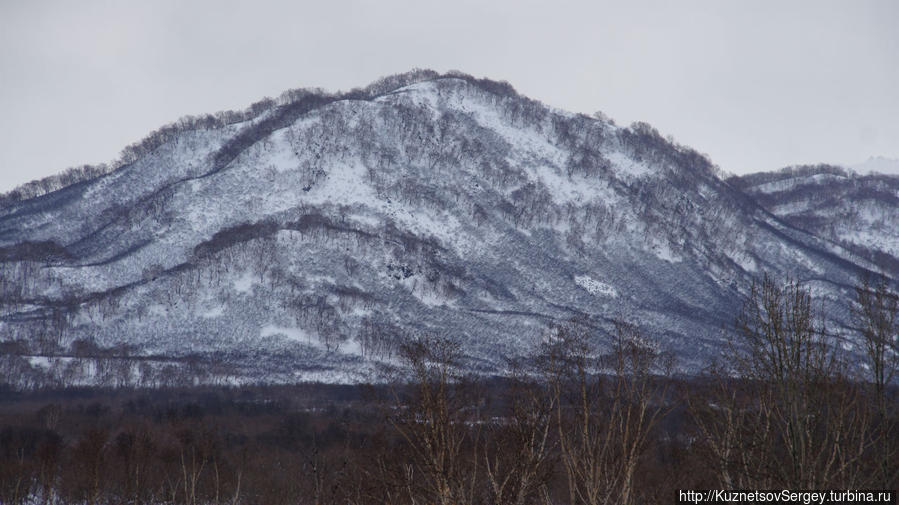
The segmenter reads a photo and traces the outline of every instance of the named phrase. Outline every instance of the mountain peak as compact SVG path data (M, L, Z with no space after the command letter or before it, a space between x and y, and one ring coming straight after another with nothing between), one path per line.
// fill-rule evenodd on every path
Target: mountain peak
M507 357L522 353L552 326L576 318L587 322L599 336L612 331L617 318L638 322L646 332L659 336L687 370L694 370L720 351L720 327L731 319L747 281L764 270L796 276L837 300L840 291L864 265L847 250L763 211L738 185L724 183L709 160L688 147L675 144L644 123L621 129L601 119L556 110L517 94L509 84L423 70L389 77L345 94L298 89L257 103L246 111L183 119L126 149L116 168L49 185L42 194L21 193L0 209L0 278L3 338L27 341L35 353L63 353L86 338L103 347L125 345L155 372L196 358L230 381L363 380L411 334L442 333L458 340L473 370L495 373ZM35 244L45 244L54 254L37 255Z

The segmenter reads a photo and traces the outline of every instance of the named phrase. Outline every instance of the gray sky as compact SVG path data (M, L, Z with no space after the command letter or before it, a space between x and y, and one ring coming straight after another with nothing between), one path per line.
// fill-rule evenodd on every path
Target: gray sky
M179 116L239 108L292 87L322 87L333 91L364 85L382 76L421 67L444 71L453 69L512 83L520 92L556 107L588 114L600 109L623 125L639 119L708 155L726 171L742 173L810 162L856 163L874 155L899 158L899 2L893 0L781 1L586 1L580 2L379 0L370 2L337 0L304 1L73 1L0 0L0 192L74 165L112 161L125 146Z

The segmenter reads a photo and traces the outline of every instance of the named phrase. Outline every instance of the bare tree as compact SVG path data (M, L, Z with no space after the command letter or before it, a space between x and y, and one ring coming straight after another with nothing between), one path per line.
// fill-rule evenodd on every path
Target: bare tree
M555 409L561 460L567 476L570 503L594 505L605 504L629 504L639 502L635 490L635 479L640 461L648 446L650 435L670 410L670 405L666 406L667 384L653 376L663 368L662 354L636 327L622 323L617 325L610 355L598 356L590 342L586 327L573 323L566 327L558 328L551 335L544 352L547 377L556 397Z
M896 441L899 436L899 421L897 415L896 403L890 389L895 379L899 362L899 297L890 287L886 278L881 276L873 280L868 276L864 276L856 287L856 300L852 311L855 324L860 329L870 381L873 386L876 409L877 426L881 431L882 439L875 451L876 467L875 471L878 477L878 485L889 485L899 481L899 448Z
M557 446L552 429L557 400L551 388L519 363L513 362L510 367L513 372L508 390L503 392L508 404L503 418L488 423L483 446L489 503L516 505L523 505L534 502L547 494L547 485L552 475L555 450Z
M869 482L864 467L865 457L877 439L863 393L849 378L845 362L824 327L821 316L814 311L810 291L794 279L779 283L766 274L763 279L752 283L749 294L735 320L735 341L730 353L732 366L713 377L714 385L710 397L691 400L694 418L708 450L714 455L722 484L750 488L780 488L862 487Z
M864 276L856 289L856 302L853 307L854 322L859 327L876 396L881 403L885 402L887 389L893 380L899 367L899 305L899 296L891 290L886 278L882 276L872 281L871 276Z
M459 345L451 340L442 338L419 337L401 346L401 357L411 372L411 390L405 398L397 391L395 411L389 420L410 449L410 460L404 467L402 482L409 502L415 504L461 505L475 503L476 486L479 475L477 449L480 437L480 422L476 395L472 394L473 388L459 372Z

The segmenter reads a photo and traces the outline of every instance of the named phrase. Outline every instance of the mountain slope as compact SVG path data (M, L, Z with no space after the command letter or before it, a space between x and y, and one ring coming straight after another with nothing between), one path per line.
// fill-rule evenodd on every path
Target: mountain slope
M879 174L860 175L835 166L819 165L788 168L777 172L754 174L732 179L732 183L750 195L768 210L790 224L823 238L845 249L852 259L876 271L884 270L894 278L899 276L899 175Z
M508 84L425 71L388 78L367 88L339 95L298 91L234 121L193 121L189 127L172 128L129 151L118 169L34 198L7 202L0 212L2 338L44 353L70 354L85 345L122 346L120 354L141 358L119 375L161 382L171 369L202 368L201 381L365 380L379 362L391 360L401 340L414 333L440 333L458 339L473 370L501 372L507 357L526 352L552 324L581 317L603 335L617 318L637 322L677 355L684 369L694 370L722 350L722 326L729 323L750 278L765 271L798 276L826 300L836 321L845 321L845 300L859 268L843 249L769 213L694 151L668 142L646 124L622 128L601 120L556 110L518 95ZM71 371L73 380L96 380L97 369ZM53 373L68 373L64 362L39 362Z

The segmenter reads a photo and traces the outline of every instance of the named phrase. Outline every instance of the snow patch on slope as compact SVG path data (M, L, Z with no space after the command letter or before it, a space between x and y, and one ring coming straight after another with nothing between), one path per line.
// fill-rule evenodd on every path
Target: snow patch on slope
M283 336L291 340L299 342L310 342L311 340L308 334L303 329L292 327L285 327L272 324L264 325L260 330L260 337L265 338L275 336Z
M252 287L255 282L255 276L250 272L245 272L242 276L234 280L233 285L236 292L241 293L247 293L251 291Z
M624 178L638 178L648 176L652 174L652 169L643 162L639 162L627 156L619 151L613 151L605 156L612 164L618 174L626 177Z
M213 307L203 311L199 312L198 315L203 318L210 319L221 317L224 313L224 306L220 305L219 306Z
M618 293L616 289L610 285L594 279L586 275L581 275L574 278L576 284L595 296L600 296L616 298L618 297Z

